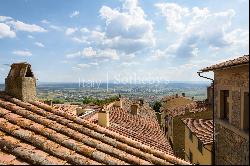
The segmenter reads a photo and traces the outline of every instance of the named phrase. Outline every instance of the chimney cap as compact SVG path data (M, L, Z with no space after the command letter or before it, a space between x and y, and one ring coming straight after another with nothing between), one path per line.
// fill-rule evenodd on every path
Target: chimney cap
M11 78L20 77L34 77L34 75L32 71L31 66L29 63L25 62L21 62L19 63L13 63L11 66L11 68L9 72L8 77L13 77Z

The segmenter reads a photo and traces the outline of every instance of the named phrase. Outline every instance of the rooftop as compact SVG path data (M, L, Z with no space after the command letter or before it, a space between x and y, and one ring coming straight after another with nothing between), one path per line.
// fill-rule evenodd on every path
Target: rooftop
M163 111L167 111L165 112L173 117L174 117L186 114L188 112L196 113L197 112L208 111L208 107L206 102L204 101L194 101L188 98L180 96L177 97L173 96L168 96L163 99L163 105L161 108L161 112Z
M188 104L194 103L194 101L186 97L178 96L179 97L172 96L168 96L164 98L163 101L162 109L165 110L170 110L178 107L187 105Z
M130 113L130 106L133 102L129 100L123 100L123 106L122 108L118 107L110 107L109 111L110 113L110 125L107 129L111 130L125 136L149 146L154 149L162 151L168 154L173 154L173 151L168 141L164 136L157 121L154 111L154 110L151 109L147 103L145 103L141 106L139 106L139 111L138 115L134 115ZM85 118L87 120L93 123L97 123L98 122L98 118L97 113L96 114Z
M196 119L190 118L183 118L182 120L185 125L189 128L194 135L196 135L199 140L204 144L202 145L212 144L213 142L213 120Z
M226 61L221 63L216 64L205 68L201 69L202 72L213 71L213 70L222 69L228 67L236 66L239 65L248 64L249 62L249 55L246 55L239 57L235 59Z
M83 119L68 114L61 110L57 110L45 104L38 101L27 103L0 92L0 164L96 164L115 164L119 165L124 164L161 164L165 165L172 164L189 164L189 163L178 158L171 154L167 154L163 152L150 147L140 142L131 139L118 133L89 122Z

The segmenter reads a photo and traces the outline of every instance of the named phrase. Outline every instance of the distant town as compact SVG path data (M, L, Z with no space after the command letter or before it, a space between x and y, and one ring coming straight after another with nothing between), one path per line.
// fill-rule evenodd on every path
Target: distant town
M107 90L107 83L102 83L97 87L86 86L84 87L78 83L38 83L37 90L37 95L40 99L47 100L52 100L56 103L64 103L81 104L85 97L99 99L101 100L116 96L121 95L132 100L142 98L151 105L155 102L161 100L165 96L175 95L177 93L182 94L180 93L185 92L187 97L193 98L196 100L202 100L206 99L208 82L172 82L168 83L164 83L144 84L127 84L129 83L119 84L109 83ZM3 89L4 85L0 83L0 89Z

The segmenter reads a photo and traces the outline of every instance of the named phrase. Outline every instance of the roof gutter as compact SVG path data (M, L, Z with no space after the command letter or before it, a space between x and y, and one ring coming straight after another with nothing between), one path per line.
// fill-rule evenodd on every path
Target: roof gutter
M212 81L214 81L214 79L206 77L201 75L202 72L203 74L203 71L199 71L197 72L199 76L200 77L211 80Z
M214 129L215 125L214 123L215 123L214 117L215 118L214 103L215 99L214 94L214 79L201 75L201 74L205 72L203 71L199 71L197 72L199 76L199 77L207 79L212 81L212 85L213 89L212 93L213 99L212 105L213 117L213 144L212 149L213 153L212 158L212 164L215 164L215 140L214 142L215 138L215 133L214 135L215 127Z

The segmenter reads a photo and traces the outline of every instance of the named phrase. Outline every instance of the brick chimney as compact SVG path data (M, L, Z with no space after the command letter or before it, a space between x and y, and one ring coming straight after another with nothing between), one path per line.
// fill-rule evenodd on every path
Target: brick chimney
M140 114L139 113L139 105L135 103L131 105L131 114L136 115Z
M119 100L115 101L113 106L122 108L123 106L123 102L122 98L119 98Z
M5 92L10 95L23 101L32 101L36 99L36 79L31 69L31 65L25 62L23 63L15 63L11 65L11 68L9 73L6 79L5 80Z
M98 113L98 124L101 126L105 127L109 127L110 124L109 119L109 111L108 110L104 108L105 109L101 109Z
M86 112L85 111L82 107L77 107L76 110L76 115L78 116Z
M144 102L144 101L141 97L139 100L139 105L142 106L143 106Z

